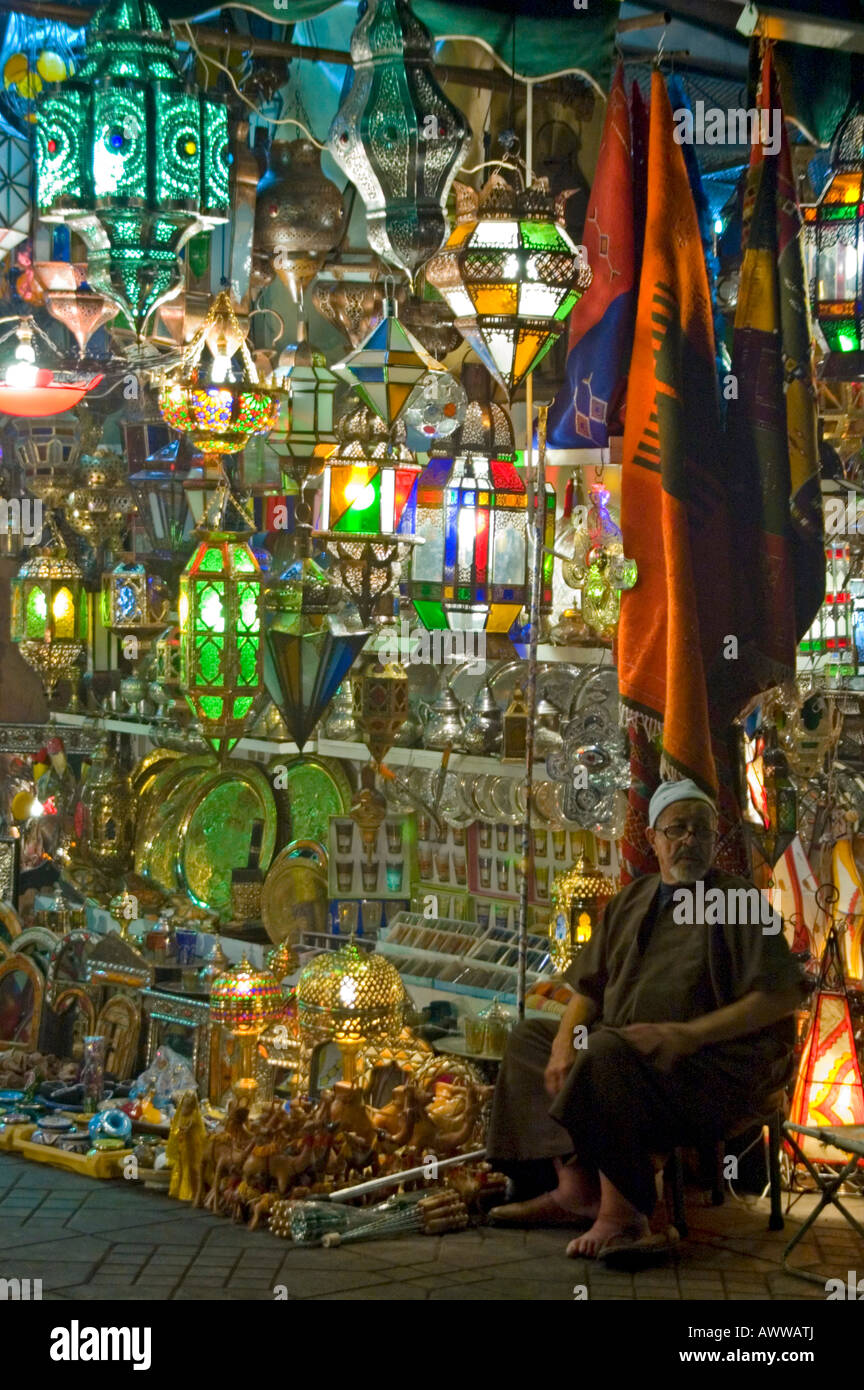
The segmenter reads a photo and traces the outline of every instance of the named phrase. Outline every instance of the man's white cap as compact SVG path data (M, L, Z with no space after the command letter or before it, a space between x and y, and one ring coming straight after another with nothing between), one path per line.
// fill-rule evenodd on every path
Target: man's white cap
M661 812L668 806L677 802L687 800L699 800L710 806L716 812L717 808L714 799L705 792L691 779L661 782L651 797L649 804L649 826L653 828Z

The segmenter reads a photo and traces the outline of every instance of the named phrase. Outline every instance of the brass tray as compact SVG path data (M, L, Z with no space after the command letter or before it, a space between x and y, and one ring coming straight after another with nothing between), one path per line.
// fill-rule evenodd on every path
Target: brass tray
M266 877L262 892L261 918L268 935L275 946L287 941L292 945L298 944L304 931L323 933L327 931L329 911L329 895L327 869L327 855L322 845L299 840L284 847L275 858ZM299 854L300 849L314 852L314 860Z
M273 794L265 775L251 763L235 764L214 771L196 785L185 804L185 810L174 830L172 843L176 857L176 873L180 885L197 905L226 919L231 917L231 879L233 869L246 867L249 859L252 823L256 819L264 822L259 866L266 872L272 858L276 841L277 815Z
M157 748L151 750L140 759L130 775L130 784L134 795L138 798L146 795L153 783L157 774L169 763L179 759L182 755L180 750L164 748Z
M281 766L280 785L287 800L289 809L291 841L304 840L326 845L329 840L329 823L331 816L343 816L349 811L353 796L352 787L343 768L338 760L323 757L302 755Z
M201 771L205 768L214 769L216 765L212 755L197 754L183 756L158 770L146 793L141 796L139 803L135 847L135 872L151 879L150 862L160 828L161 813L172 790L188 777Z

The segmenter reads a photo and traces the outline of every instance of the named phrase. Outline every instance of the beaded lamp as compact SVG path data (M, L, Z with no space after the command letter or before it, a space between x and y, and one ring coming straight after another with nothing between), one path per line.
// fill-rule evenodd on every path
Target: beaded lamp
M864 376L864 107L860 107L841 122L833 140L830 159L831 175L817 203L803 209L805 250L809 273L812 311L830 352L820 371L824 377L851 380Z
M210 993L210 1022L222 1026L239 1040L241 1052L238 1080L252 1077L254 1068L254 1045L262 1030L283 1013L285 1002L279 982L269 970L256 970L244 956L238 964L213 980Z
M81 237L88 249L88 278L93 289L112 299L139 335L157 307L177 292L183 268L177 254L191 236L225 221L229 206L229 155L226 105L202 95L184 79L170 29L150 0L109 0L89 21L83 53L76 74L39 101L36 118L37 202L42 221L64 223Z
M591 283L592 275L581 248L572 241L563 224L563 201L552 202L546 180L539 180L519 194L501 176L494 173L480 194L466 185L457 184L457 220L446 246L426 267L427 280L443 295L455 316L455 326L511 399L524 378L535 369L563 331L565 319Z
M396 968L383 956L362 952L352 943L335 952L325 952L317 956L301 971L296 988L299 1027L302 1033L314 1041L336 1040L343 1058L343 1080L352 1084L355 1078L357 1053L362 1044L377 1040L398 1038L402 1027L405 996L404 986Z

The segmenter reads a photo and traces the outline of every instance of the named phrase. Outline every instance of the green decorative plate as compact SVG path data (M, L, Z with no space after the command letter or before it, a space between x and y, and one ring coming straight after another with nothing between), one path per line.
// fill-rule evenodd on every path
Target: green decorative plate
M325 845L329 844L329 824L331 816L344 816L350 808L353 795L351 785L339 760L313 756L300 756L279 768L272 766L269 772L277 777L288 802L290 819L290 839L313 841Z
M187 777L200 774L203 769L216 769L215 759L209 755L187 755L169 763L158 771L139 801L135 848L135 872L157 882L151 870L151 863L154 852L165 839L164 816L166 804L174 790L181 787ZM173 868L168 875L173 883ZM176 841L172 843L172 848L176 848Z
M185 806L185 813L175 831L172 842L176 857L176 870L179 882L197 905L225 920L231 918L231 886L232 870L246 866L249 862L253 821L263 821L260 867L265 873L270 864L276 843L277 814L273 794L264 774L251 764L216 770L196 786Z

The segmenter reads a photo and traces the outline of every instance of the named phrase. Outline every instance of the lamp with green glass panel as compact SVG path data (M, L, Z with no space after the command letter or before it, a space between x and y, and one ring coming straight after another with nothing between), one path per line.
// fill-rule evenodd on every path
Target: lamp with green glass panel
M10 635L26 663L39 674L50 700L58 681L68 678L73 684L72 708L76 703L76 679L81 667L88 639L89 611L83 573L59 542L41 549L22 564L12 581Z
M179 605L181 686L206 738L223 762L241 736L262 688L261 665L262 571L246 538L253 530L226 485L207 517L208 529L197 532L201 538L180 579Z
M65 223L82 238L88 250L88 281L93 289L114 301L139 336L157 307L178 292L182 270L177 254L189 238L226 220L229 203L229 155L226 105L205 96L185 80L170 29L150 0L111 0L91 17L77 73L60 85L51 85L36 106L37 205L42 221Z
M805 254L808 268L812 311L828 350L819 372L828 379L857 380L864 376L864 102L838 126L831 148L831 174L816 205L803 208Z
M445 247L427 264L426 279L441 293L455 315L455 326L511 400L518 386L533 372L562 332L567 316L593 279L582 248L574 243L562 223L565 194L552 201L546 180L539 180L518 194L502 176L494 173L480 193L466 185L455 183L457 220Z

